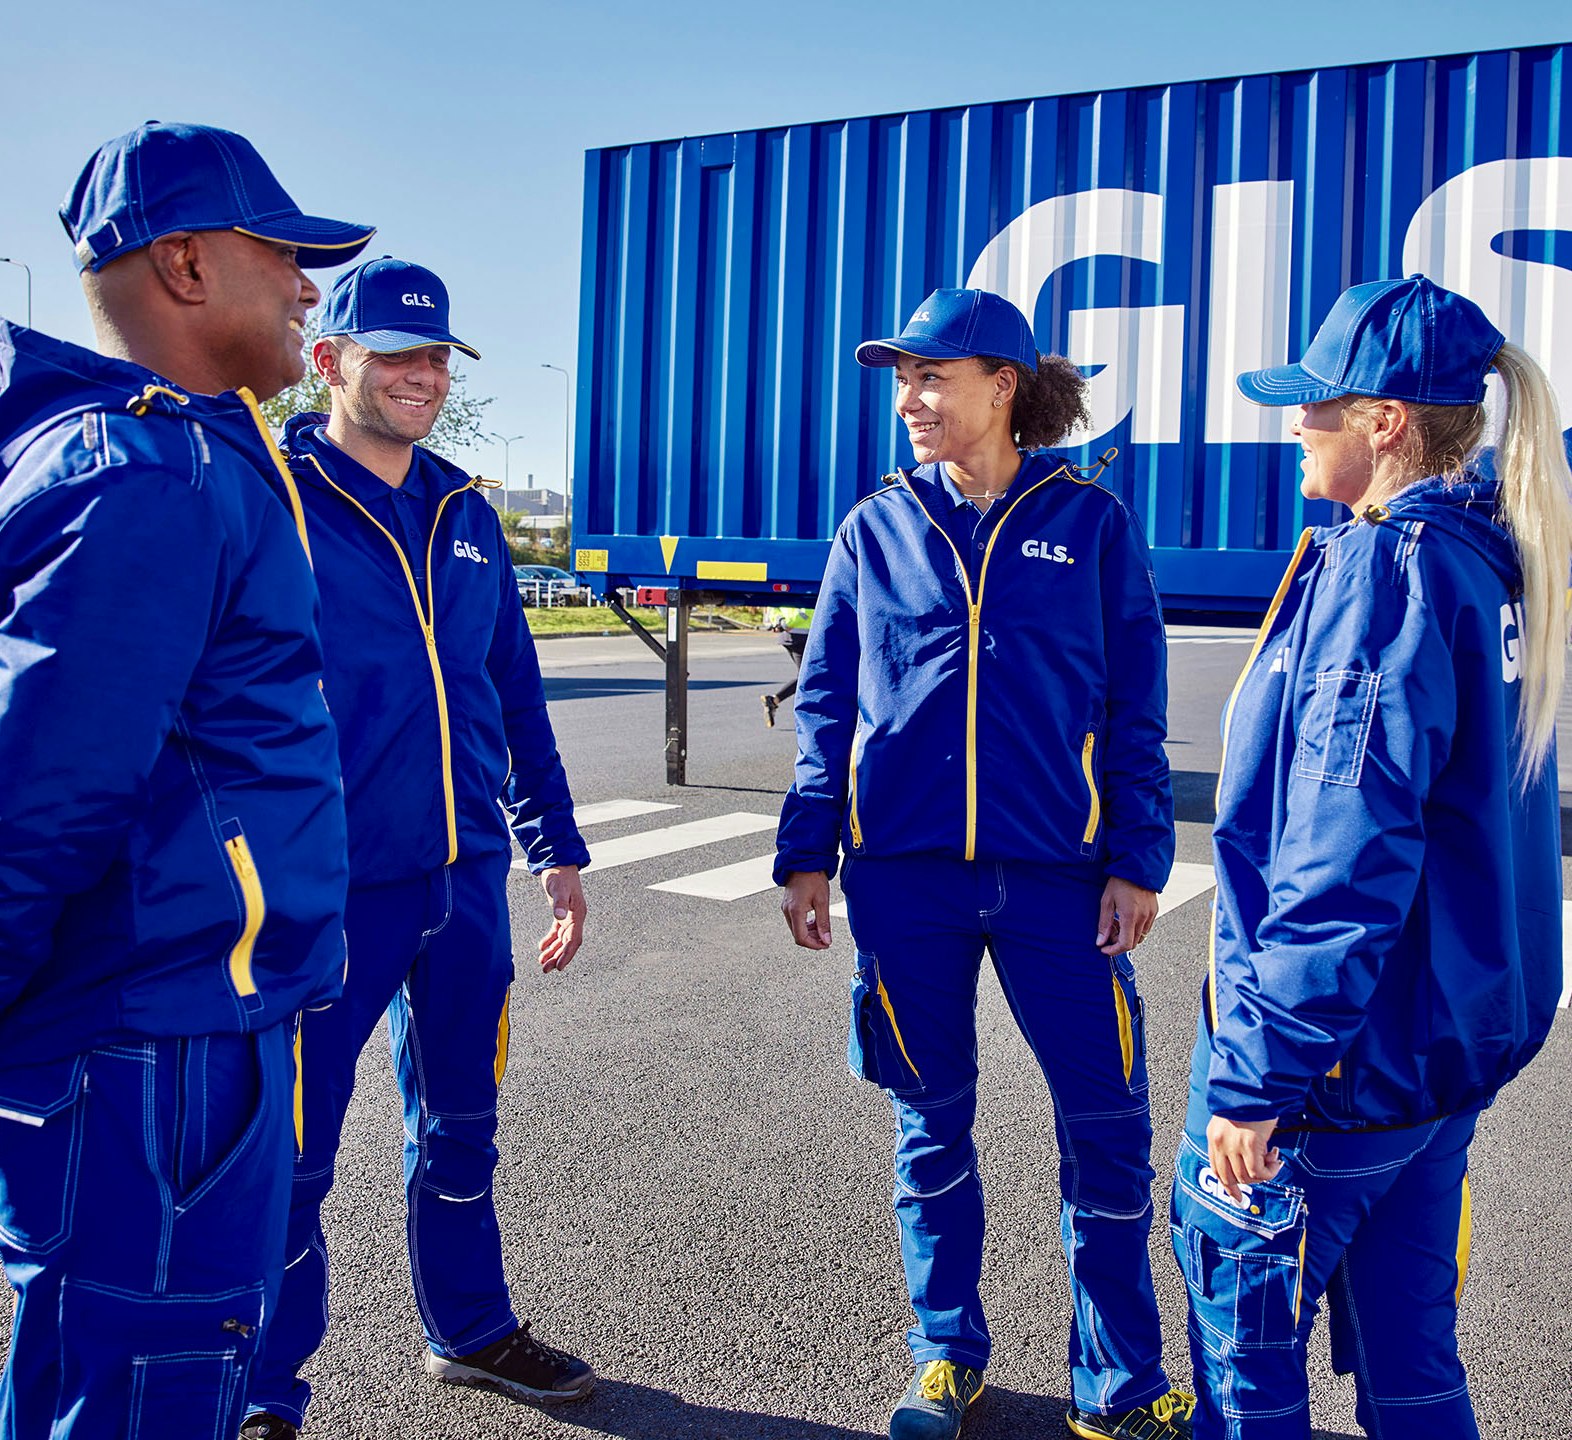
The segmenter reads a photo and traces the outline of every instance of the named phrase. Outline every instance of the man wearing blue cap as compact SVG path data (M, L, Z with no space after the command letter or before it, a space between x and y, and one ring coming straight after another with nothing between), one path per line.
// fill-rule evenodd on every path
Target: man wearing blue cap
M286 428L286 445L322 594L326 694L341 732L352 879L345 920L352 963L343 998L329 1010L304 1016L299 1041L302 1137L291 1205L285 1290L250 1392L247 1440L293 1440L311 1394L298 1372L324 1337L329 1268L319 1211L328 1191L358 1055L386 1010L404 1110L409 1259L434 1379L491 1386L540 1404L579 1399L595 1379L589 1365L536 1340L511 1309L492 1194L497 1098L507 1056L509 989L514 976L506 892L514 834L554 907L554 923L538 949L542 971L563 970L579 946L585 907L577 869L588 862L545 706L543 687L499 521L475 480L416 443L430 432L449 390L451 351L479 356L450 331L447 289L431 270L384 256L341 276L326 301L313 361L331 389L331 415L297 415Z
M320 294L299 267L352 259L373 231L302 214L245 139L210 127L148 123L100 148L61 208L95 324L101 355L0 321L0 775L0 1253L18 1300L0 1398L0 1432L8 1436L212 1436L238 1424L246 1379L281 1278L291 1144L291 1040L296 1012L335 996L344 970L345 827L333 727L322 700L315 592L297 524L268 488L287 480L255 404L301 376L301 321Z

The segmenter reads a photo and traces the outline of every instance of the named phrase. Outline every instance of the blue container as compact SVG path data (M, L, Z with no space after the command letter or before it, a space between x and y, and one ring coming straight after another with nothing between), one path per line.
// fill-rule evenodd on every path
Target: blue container
M1349 284L1421 271L1477 300L1506 334L1541 359L1572 412L1572 44L958 107L603 149L587 153L574 526L577 568L598 585L664 584L758 596L815 589L837 521L888 472L912 458L893 413L890 372L861 370L851 352L860 339L892 333L935 286L980 285L1008 295L1032 318L1039 347L1066 354L1089 375L1094 424L1071 454L1086 463L1113 445L1120 454L1102 477L1141 517L1169 606L1257 610L1274 589L1301 526L1332 519L1330 505L1302 500L1288 411L1257 409L1235 392L1235 373L1299 356L1335 296Z

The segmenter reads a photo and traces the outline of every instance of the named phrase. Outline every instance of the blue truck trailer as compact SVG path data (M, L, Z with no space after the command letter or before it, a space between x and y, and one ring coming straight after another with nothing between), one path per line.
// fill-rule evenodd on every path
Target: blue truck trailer
M681 784L686 757L686 614L701 595L743 603L811 603L838 520L910 455L892 409L889 373L863 371L851 354L860 339L893 332L935 286L974 285L1005 293L1031 317L1040 347L1065 354L1089 376L1092 424L1067 447L1078 463L1119 452L1100 478L1141 518L1168 609L1259 612L1274 589L1302 526L1332 519L1330 506L1301 498L1289 414L1250 406L1233 388L1236 373L1296 357L1346 285L1421 271L1478 301L1505 334L1541 358L1572 419L1572 43L991 103L603 148L587 153L573 523L575 568L602 595L632 587L667 607L668 778Z

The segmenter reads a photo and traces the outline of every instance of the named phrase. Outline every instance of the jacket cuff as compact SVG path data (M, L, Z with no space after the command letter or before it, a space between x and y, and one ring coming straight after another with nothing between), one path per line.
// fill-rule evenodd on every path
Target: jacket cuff
M776 886L783 886L791 873L810 873L823 871L828 878L834 878L839 866L839 849L827 854L815 855L795 852L778 854L772 874Z

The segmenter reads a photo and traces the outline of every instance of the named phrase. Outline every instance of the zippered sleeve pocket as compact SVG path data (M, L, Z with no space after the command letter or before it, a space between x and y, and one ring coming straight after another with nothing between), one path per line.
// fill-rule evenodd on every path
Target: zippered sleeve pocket
M248 1009L260 1008L262 1001L253 976L253 962L255 943L266 916L266 902L261 880L245 835L238 818L222 822L221 830L225 851L239 891L242 912L240 933L228 956L229 977L236 993Z

